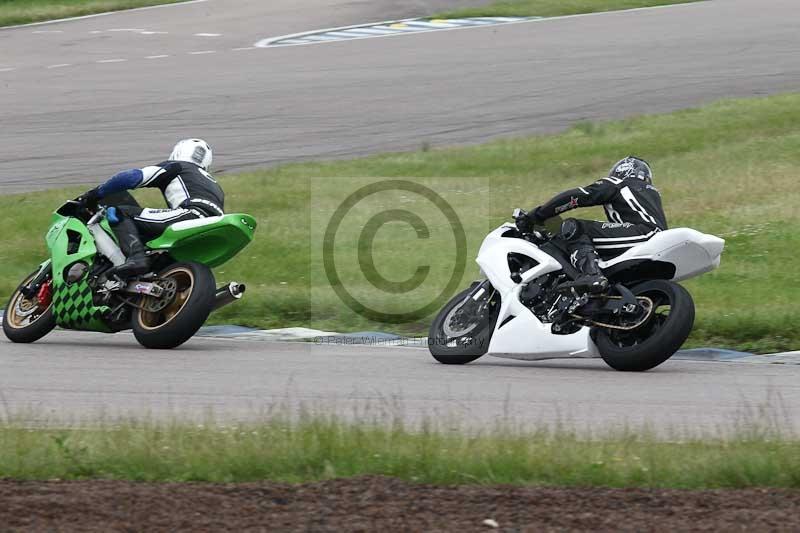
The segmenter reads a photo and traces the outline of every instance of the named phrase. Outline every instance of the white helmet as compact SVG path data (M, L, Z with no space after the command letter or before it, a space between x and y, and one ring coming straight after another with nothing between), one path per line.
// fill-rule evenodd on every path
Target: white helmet
M205 170L209 170L213 159L212 150L209 144L203 140L199 139L185 139L180 141L175 145L168 160L177 161L184 161L193 163L199 166Z

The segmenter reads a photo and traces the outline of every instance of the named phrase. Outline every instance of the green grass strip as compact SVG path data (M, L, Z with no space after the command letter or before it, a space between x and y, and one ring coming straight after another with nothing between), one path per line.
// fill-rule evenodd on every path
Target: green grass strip
M398 424L391 425L348 423L332 418L307 416L293 423L277 418L257 424L229 426L137 423L87 430L27 429L10 424L0 426L0 478L31 480L100 478L155 482L172 481L243 482L265 480L299 482L371 474L393 476L415 482L443 484L496 484L681 488L690 489L768 487L800 488L800 463L797 459L798 442L768 433L752 432L717 440L686 439L665 443L645 434L621 433L598 440L585 440L569 433L542 431L525 432L499 428L488 433L469 435L447 430L424 428L411 431Z
M611 11L695 2L699 0L499 0L485 6L454 9L440 13L434 18L457 18L507 16L517 16L521 17L534 16L548 17Z
M0 5L0 27L95 14L163 4L178 3L186 0L1 0Z
M800 269L793 268L800 245L800 186L800 94L756 99L727 100L696 109L604 123L583 123L561 134L499 140L480 145L381 155L353 160L303 163L232 176L221 175L228 210L254 214L260 224L254 243L216 272L218 280L246 281L249 290L243 300L212 315L215 321L258 327L310 326L331 331L394 330L405 334L426 332L428 318L400 326L369 321L349 311L331 290L319 264L322 231L344 192L374 178L406 178L452 192L446 198L461 212L477 214L464 220L469 249L467 270L462 285L479 275L472 259L487 232L509 218L512 207L531 207L566 188L584 185L607 173L612 163L631 152L651 161L671 227L692 227L727 239L721 269L684 283L697 301L697 320L689 346L712 345L762 353L800 348ZM15 227L0 240L0 295L9 296L17 283L47 256L43 240L53 208L82 192L80 188L0 196L0 211ZM453 254L436 250L452 248L452 236L431 224L431 239L422 240L404 224L396 224L395 233L379 234L374 258L380 274L391 280L407 280L419 264L431 264L429 284L440 291L452 272ZM344 235L335 244L345 259L337 265L349 288L368 285L359 270L355 241ZM407 195L396 200L428 221L430 202ZM369 300L389 306L400 300L395 295L373 290ZM403 296L403 306L431 300L431 292L419 291ZM153 208L164 205L159 195L149 192L144 202ZM603 219L602 209L578 211L580 217ZM364 221L347 223L347 230L357 235ZM153 153L152 162L164 156Z

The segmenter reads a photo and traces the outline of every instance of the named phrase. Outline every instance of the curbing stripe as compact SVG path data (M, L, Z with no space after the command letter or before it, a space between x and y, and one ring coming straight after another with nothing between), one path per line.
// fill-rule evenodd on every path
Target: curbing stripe
M385 35L391 33L397 33L393 30L390 31L372 28L360 28L358 29L348 30L348 32L352 32L352 34L374 35Z
M390 333L373 331L349 333L332 332L307 328L297 327L263 330L233 325L223 325L221 326L205 326L197 333L196 337L254 340L273 342L300 341L305 342L311 341L320 344L355 345L377 345L389 347L403 347L428 348L428 337L405 337ZM671 359L687 361L716 362L728 362L754 364L769 364L800 365L800 351L761 355L718 348L697 348L678 351ZM5 312L0 309L0 323Z
M510 24L542 19L542 17L481 17L479 18L451 19L424 19L420 18L386 21L334 28L322 29L264 39L257 42L254 46L264 48L305 45L326 42L351 40L382 37L439 31L444 31L504 24Z
M302 40L311 35L317 35L333 32L344 32L348 30L362 30L379 27L383 28L402 24L411 26L420 25L416 28L394 28L402 31L392 33L364 36L353 33L352 37L341 37L337 40L351 40L394 36L435 31L449 31L494 25L500 25L539 21L551 21L581 17L609 16L632 12L649 11L658 9L681 8L690 8L709 0L699 0L694 2L653 6L646 7L548 17L535 16L531 17L481 17L454 19L415 18L363 24L333 28L322 29L263 39L254 44L259 48L266 48L294 46L332 41L320 41L306 42ZM422 27L426 25L435 25L438 27Z
M439 22L427 21L410 21L405 24L411 27L417 27L434 29L449 28L457 27L464 24Z
M680 350L670 359L701 361L735 361L750 357L761 357L751 353L715 348L697 348L693 349Z

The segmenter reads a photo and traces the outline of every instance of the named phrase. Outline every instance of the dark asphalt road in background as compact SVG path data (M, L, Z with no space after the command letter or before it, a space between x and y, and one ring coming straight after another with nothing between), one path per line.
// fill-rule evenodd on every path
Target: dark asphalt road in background
M3 193L99 181L119 170L160 160L178 137L203 136L217 149L217 170L232 171L313 158L338 158L392 150L417 149L424 141L436 145L480 142L492 137L560 130L575 122L673 110L732 96L753 96L800 89L800 25L796 0L720 0L648 10L600 14L493 27L275 49L245 49L262 38L312 29L431 13L449 2L310 0L297 9L295 1L211 0L204 2L33 27L0 30L0 185Z

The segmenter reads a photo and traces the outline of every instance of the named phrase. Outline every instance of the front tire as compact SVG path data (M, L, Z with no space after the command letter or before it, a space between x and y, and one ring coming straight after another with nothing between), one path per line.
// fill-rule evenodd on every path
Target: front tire
M173 280L176 284L175 296L168 305L156 313L137 308L132 320L133 332L138 342L144 347L154 349L171 349L179 346L190 339L203 325L213 309L216 289L213 273L205 265L187 262L173 264L159 273L159 280Z
M593 329L593 337L603 359L612 368L619 371L645 371L654 368L669 359L684 343L692 331L695 315L695 307L691 296L686 289L677 283L660 280L655 280L642 283L630 289L634 295L649 297L654 302L653 314L642 326L629 332L599 328Z
M56 326L56 322L53 312L52 300L43 311L37 300L28 300L20 290L33 280L39 272L38 270L29 276L20 284L12 295L7 305L3 318L3 331L7 338L14 343L33 343L50 333Z
M464 317L464 324L457 326L452 325L458 311L467 298L475 290L473 286L454 296L436 316L430 327L428 340L430 353L438 362L449 365L469 363L483 356L488 350L489 343L499 315L499 302L491 299L485 302L482 315ZM456 336L451 330L455 327L460 327L461 331Z

